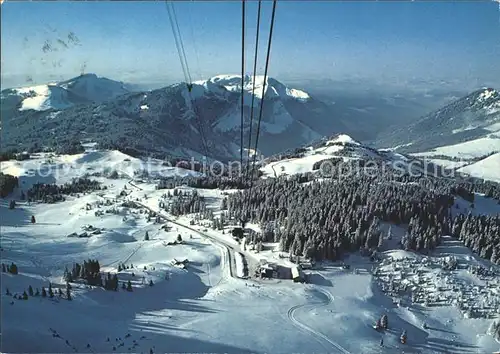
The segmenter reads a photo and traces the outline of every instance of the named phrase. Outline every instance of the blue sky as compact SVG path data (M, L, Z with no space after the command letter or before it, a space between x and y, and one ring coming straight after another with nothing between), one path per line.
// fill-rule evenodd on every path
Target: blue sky
M495 83L500 86L500 20L498 4L491 1L461 2L347 2L293 1L278 1L269 75L281 79L327 78L332 79L361 78L381 82L404 83L410 80L438 81L451 80L460 85ZM164 2L55 2L7 2L2 5L1 43L2 81L4 86L23 84L28 76L36 82L77 76L85 65L85 71L116 79L131 81L175 81L183 79L181 68ZM221 73L239 73L241 46L241 1L200 2L174 2L193 79L204 78ZM249 0L247 7L247 72L252 70L257 2ZM262 25L258 68L263 71L272 2L263 1ZM82 44L65 48L57 42L58 37L66 42L68 32L73 32ZM59 50L44 53L41 48L47 39Z

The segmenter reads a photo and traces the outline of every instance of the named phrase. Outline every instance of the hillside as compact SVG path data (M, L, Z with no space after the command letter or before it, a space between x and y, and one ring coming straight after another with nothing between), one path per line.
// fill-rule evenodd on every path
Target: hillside
M43 111L51 109L59 110L80 104L86 104L94 102L102 102L130 92L125 84L92 74L84 74L79 76L65 81L30 87L13 88L2 90L1 95L2 110L18 109L20 111L30 110Z
M377 146L391 148L401 152L424 153L442 147L468 143L474 141L490 140L500 150L500 92L491 88L483 88L457 100L440 109L430 113L408 126L392 127L378 137ZM477 145L483 155L495 151L488 148L484 149ZM455 151L458 155L461 151Z
M278 177L284 175L292 175L313 173L318 177L327 177L331 175L332 171L336 171L347 163L353 166L363 166L386 172L392 171L397 175L402 175L411 171L419 175L426 172L432 175L440 175L443 169L438 164L412 156L402 154L389 150L382 149L378 150L363 144L344 134L337 134L330 137L321 139L310 145L306 144L302 147L280 154L274 155L263 160L261 170L266 177Z
M496 181L496 182L500 183L500 153L496 153L476 162L460 168L457 170L460 172L465 173L471 176L488 180Z
M3 90L2 95L2 108L8 113L2 124L2 150L14 148L25 149L55 146L69 140L91 140L109 148L126 146L143 154L154 153L186 156L194 154L206 154L205 144L212 158L228 159L239 155L240 135L240 77L236 75L219 75L204 81L194 82L190 93L183 83L151 91L127 93L126 87L114 81L88 74L84 76L59 83L28 88ZM344 122L332 106L314 98L302 90L289 87L272 78L268 78L260 132L259 149L264 155L270 155L321 138L324 134L339 131L356 133L357 129L347 127L352 125L347 118ZM253 77L246 76L244 87L244 126L245 136L249 131L253 81ZM252 142L255 138L262 94L263 77L256 77ZM15 125L16 129L6 129ZM248 144L248 137L243 143Z

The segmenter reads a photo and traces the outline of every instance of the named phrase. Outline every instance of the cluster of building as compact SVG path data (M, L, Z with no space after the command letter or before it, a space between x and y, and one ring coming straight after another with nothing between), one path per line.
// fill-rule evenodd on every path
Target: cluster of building
M393 298L394 302L399 304L405 297L412 303L418 303L427 307L438 306L455 306L462 312L465 317L474 318L495 318L500 311L500 274L493 270L482 267L469 267L451 261L455 259L446 260L429 258L417 259L409 257L395 260L386 259L373 270L374 275L377 276L382 290ZM468 273L468 277L460 276L457 272ZM449 263L455 263L454 269L449 269ZM476 279L465 279L471 277Z

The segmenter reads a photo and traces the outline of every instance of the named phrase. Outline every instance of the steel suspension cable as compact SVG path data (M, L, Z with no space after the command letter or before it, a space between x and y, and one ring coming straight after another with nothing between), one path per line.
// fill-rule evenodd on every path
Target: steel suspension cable
M183 43L182 38L180 34L180 30L176 14L175 9L172 2L171 6L172 6L173 15L175 22L175 23L179 37L180 46L182 51L182 55L183 55L186 66L186 69L188 77L188 82L186 82L190 85L192 85L192 81L191 76L188 65Z
M174 23L174 19L171 8L168 0L165 0L165 4L169 17L175 42L181 65L185 80L188 81L188 77L184 59L182 55L182 51L181 50L177 30L176 32L176 27Z
M193 110L196 122L198 126L198 130L202 141L202 146L204 150L206 156L208 157L208 153L207 142L204 134L202 122L200 120L200 116L197 110L196 104L192 96L191 92L192 86L192 82L187 60L184 48L176 15L175 10L173 4L169 4L168 0L164 0L166 5L175 41L181 65L185 78L186 83L188 90L189 101L191 102L191 107ZM172 7L170 9L169 5Z
M244 94L245 72L245 0L242 0L242 37L241 60L241 102L240 137L240 169L243 164L243 154L244 144L243 140L244 120Z
M276 8L277 0L273 0L273 6L272 11L270 28L266 58L266 59L263 84L262 93L261 103L258 121L257 128L255 146L253 158L252 174L255 167L256 157L256 153L258 146L262 116L265 99L265 92L267 81L267 77L271 50L273 27L274 29L275 12ZM250 191L253 185L253 175L250 181Z
M269 64L273 30L275 17L275 13L277 0L273 0L273 6L272 11L270 28L266 58L263 85L262 92L261 103L258 121L257 128L255 146L253 157L252 169L250 179L250 186L247 195L247 204L250 205L250 196L252 191L254 179L254 172L256 160L256 153L258 146L259 137L260 131L260 126L262 117L263 109L265 98L265 92L267 80L267 76ZM242 227L246 221L246 216L242 222Z
M253 119L254 113L255 90L256 74L257 70L258 48L260 27L261 5L261 0L259 0L258 3L257 21L256 36L255 48L254 57L253 72L252 95L250 115L249 135L248 142L247 160L246 167L246 177L248 180L248 174L250 158L250 154L252 138ZM254 155L256 152L254 150Z
M199 58L199 51L198 53L196 38L194 34L192 18L192 6L190 6L189 14L188 18L189 17L190 30L193 43L193 46L196 58L196 63L198 75L200 80L203 80L203 76L201 72L201 68ZM191 5L194 4L194 0L191 0Z

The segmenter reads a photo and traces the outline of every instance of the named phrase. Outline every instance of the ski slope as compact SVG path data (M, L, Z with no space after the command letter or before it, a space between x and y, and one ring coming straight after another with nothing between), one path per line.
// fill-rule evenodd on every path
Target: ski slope
M466 173L471 176L481 178L498 182L500 182L500 153L496 153L475 163L459 168L458 171Z
M439 147L431 151L427 152L413 154L414 156L429 157L437 155L443 155L460 159L460 158L465 159L476 158L484 156L492 152L499 151L500 149L500 138L492 133L490 136L468 141L453 145Z
M26 186L39 180L61 183L90 172L117 169L119 178L98 177L108 190L68 197L63 203L39 204L19 201L16 209L8 210L8 200L0 200L0 217L2 221L2 263L16 262L20 274L2 273L2 352L33 353L62 352L214 352L237 353L383 353L422 352L488 353L500 347L491 337L484 335L489 321L463 319L460 313L438 308L397 307L379 290L366 259L353 255L346 260L354 271L346 271L334 263L324 263L321 269L311 271L309 284L294 283L290 280L269 281L239 278L230 271L231 261L222 244L235 244L227 228L224 233L215 230L199 231L190 226L191 215L176 218L169 231L161 230L162 225L146 219L145 209L125 207L122 202L134 200L155 209L166 190L156 190L154 181L137 176L145 162L115 151L91 151L79 155L51 156L42 154L33 160L2 163L2 172L15 173ZM73 300L30 297L28 301L15 300L5 294L6 287L13 293L21 294L30 284L33 288L47 287L50 281L55 289L66 286L61 278L65 268L89 258L98 259L104 272L116 272L120 262L131 268L118 272L120 282L131 280L133 291L116 292L74 284L72 291ZM384 347L378 346L382 335L371 327L382 313L388 313L392 328L384 336ZM214 211L218 213L224 191L199 189ZM265 258L272 260L277 253L269 250L258 254L244 253L249 263ZM89 224L102 232L89 238L67 237L73 233L80 233ZM191 171L165 167L153 161L156 173L187 174ZM435 327L443 331L421 329L422 310ZM404 327L409 333L408 345L402 345L397 338ZM172 262L185 258L189 260L186 270L175 266ZM95 211L109 209L117 211L96 216ZM31 171L43 171L47 176L27 175ZM181 244L171 244L179 235L183 238ZM36 224L29 223L31 215L36 215ZM482 208L481 199L477 200L476 210Z

